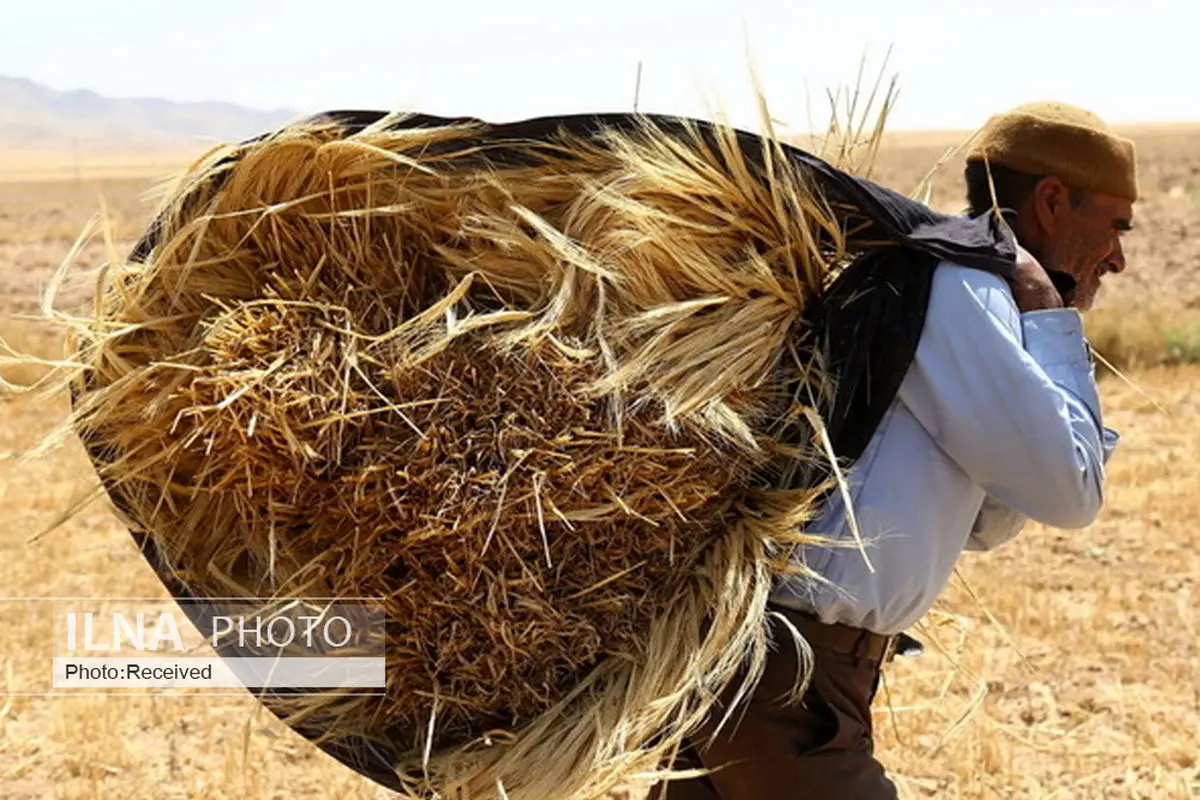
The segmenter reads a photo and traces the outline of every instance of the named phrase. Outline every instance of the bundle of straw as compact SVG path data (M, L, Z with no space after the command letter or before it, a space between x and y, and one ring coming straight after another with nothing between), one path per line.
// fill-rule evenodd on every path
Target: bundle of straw
M716 695L736 678L752 686L766 653L766 599L823 487L788 484L795 467L826 460L815 412L829 388L802 323L807 305L857 246L846 233L848 213L830 206L776 140L697 123L552 126L520 135L479 122L395 116L362 126L331 115L211 154L189 170L133 258L106 270L94 315L81 327L73 419L111 496L155 549L171 580L198 597L312 596L386 599L388 696L273 697L269 706L305 734L388 771L385 782L417 797L597 798L633 772L661 763L708 712Z

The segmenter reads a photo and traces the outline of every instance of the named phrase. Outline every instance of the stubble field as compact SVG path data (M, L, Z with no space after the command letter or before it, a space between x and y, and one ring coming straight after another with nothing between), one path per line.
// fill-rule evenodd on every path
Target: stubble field
M1200 792L1200 617L1196 610L1200 564L1200 469L1200 270L1200 139L1191 128L1138 130L1144 193L1128 248L1129 270L1113 278L1087 325L1101 353L1122 368L1129 382L1106 374L1101 385L1107 422L1124 436L1110 467L1108 502L1100 520L1088 530L1064 532L1033 526L1000 551L964 557L959 578L916 632L930 644L926 655L893 664L876 710L881 754L907 798L1189 798ZM34 601L0 601L0 793L7 798L374 798L388 795L334 763L257 709L250 697L37 697L49 681L48 630ZM66 411L64 401L0 394L0 597L166 596L124 530L101 502L35 542L30 539L93 485L94 477L75 441L27 464L14 456L40 440ZM115 251L125 253L153 210L142 198L152 185L145 164L122 167L118 159L91 173L0 152L0 335L23 349L54 355L56 338L22 316L37 311L39 293L103 200ZM946 140L912 138L895 144L879 159L878 179L907 193L936 161ZM958 162L951 160L938 176L931 202L945 211L959 207ZM79 264L97 267L106 257L102 236L82 251ZM0 367L0 375L17 384L37 380L40 369ZM65 287L63 306L87 297L86 285Z

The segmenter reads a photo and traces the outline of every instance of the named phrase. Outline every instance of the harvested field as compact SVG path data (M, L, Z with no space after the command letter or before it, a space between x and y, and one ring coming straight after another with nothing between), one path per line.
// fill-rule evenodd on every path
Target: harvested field
M894 664L876 710L881 749L906 798L1186 798L1200 791L1200 624L1195 595L1200 577L1200 535L1193 523L1200 506L1200 312L1200 141L1189 128L1137 131L1145 199L1136 208L1137 230L1128 240L1129 270L1111 279L1088 325L1101 353L1125 367L1136 388L1110 376L1101 385L1108 423L1122 431L1123 443L1112 461L1108 504L1098 524L1083 532L1061 532L1031 526L1017 541L995 552L965 557L960 579L923 623L924 637L938 644L922 657ZM43 698L0 694L0 782L10 798L370 798L388 795L333 762L262 712L250 697ZM115 517L99 503L36 543L28 540L89 487L94 477L79 445L72 442L28 466L5 457L38 441L66 409L28 398L0 398L0 574L5 596L166 595ZM38 325L18 318L37 309L37 296L103 196L116 250L125 251L148 219L146 170L131 167L66 178L60 167L25 171L0 184L0 334L20 347L52 356L58 343ZM0 683L9 694L29 691L50 673L41 656L50 633L24 603L4 602L0 614L11 636L0 652ZM941 153L938 141L901 137L880 157L878 178L900 190L911 190ZM959 206L958 161L940 171L931 201L942 210ZM95 266L105 258L102 240L85 249L80 262ZM9 380L31 382L38 369L5 370ZM67 297L84 298L88 287L67 287Z

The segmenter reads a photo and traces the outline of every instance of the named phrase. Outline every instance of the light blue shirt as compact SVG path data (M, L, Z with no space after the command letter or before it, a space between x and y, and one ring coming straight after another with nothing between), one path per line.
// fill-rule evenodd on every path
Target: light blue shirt
M990 549L1014 537L1029 518L1063 529L1090 525L1103 505L1104 465L1118 438L1103 428L1092 363L1078 311L1066 308L1021 314L1004 279L983 271L943 262L935 272L925 325L911 366L893 403L858 462L847 473L848 489L866 552L857 546L840 492L835 492L809 530L833 543L805 547L796 558L829 583L781 577L772 601L815 614L824 622L845 624L885 634L899 633L918 620L934 604L964 549Z

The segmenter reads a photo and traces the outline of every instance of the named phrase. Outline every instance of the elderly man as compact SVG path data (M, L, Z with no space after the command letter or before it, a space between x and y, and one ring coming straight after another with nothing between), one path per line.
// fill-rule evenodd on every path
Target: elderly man
M715 771L668 785L668 798L742 800L791 797L867 800L896 797L896 789L873 754L871 709L883 666L893 653L898 635L926 613L944 587L962 550L992 548L1014 537L1028 518L1064 529L1091 524L1103 504L1105 463L1117 437L1103 428L1089 347L1084 338L1078 309L1089 308L1105 276L1126 268L1119 236L1130 229L1137 189L1133 143L1115 136L1101 119L1086 111L1060 103L1035 103L990 118L969 153L965 179L972 214L999 207L1018 239L1020 258L1011 279L947 262L937 265L916 353L896 397L847 477L854 515L867 548L858 550L841 495L833 493L811 530L842 546L809 546L797 558L829 583L782 578L773 597L774 609L810 642L815 660L812 680L801 702L786 702L798 671L796 649L782 637L753 696L714 738L702 732L675 765Z

